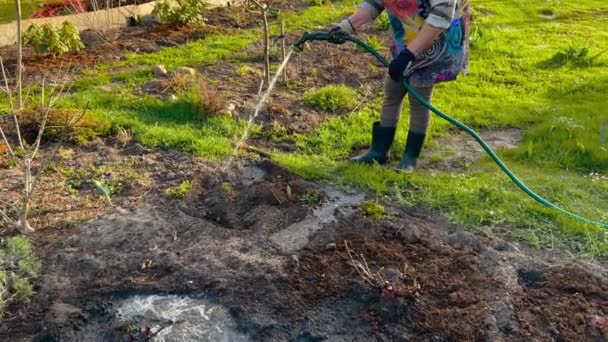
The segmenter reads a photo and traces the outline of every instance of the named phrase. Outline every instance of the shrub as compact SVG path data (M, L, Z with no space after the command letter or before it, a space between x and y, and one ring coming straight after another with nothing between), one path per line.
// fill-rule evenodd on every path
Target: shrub
M84 113L70 109L65 109L53 108L50 109L44 136L47 139L55 141L60 140L67 126L66 138L72 142L82 145L97 137L108 136L111 132L111 123L101 120L91 113L87 112ZM21 118L26 137L32 141L37 133L40 124L44 116L44 110L40 108L36 107L24 110Z
M70 21L64 21L60 28L58 29L53 25L49 23L44 24L40 26L32 24L25 33L23 37L25 46L26 45L32 46L38 54L48 53L55 55L61 55L70 52L84 50L84 45L81 40L79 31L77 29Z
M199 82L196 89L196 96L198 101L199 109L202 115L207 116L219 116L225 114L227 105L226 100L223 95L216 90L211 88L206 82Z
M311 0L311 5L314 6L321 6L325 5L330 4L330 0Z
M345 85L330 85L320 88L307 91L304 95L304 102L315 109L323 111L327 111L334 112L340 110L345 110L352 109L357 103L357 92L353 89Z
M177 25L183 25L200 23L208 8L208 2L201 0L176 0L175 6L172 6L170 1L164 0L157 3L152 13L158 16L161 22Z
M41 269L41 264L39 260L33 253L29 239L25 236L16 236L7 239L5 243L0 248L0 314L2 316L4 307L12 301L17 300L27 301L34 293L33 288L33 283L39 276Z

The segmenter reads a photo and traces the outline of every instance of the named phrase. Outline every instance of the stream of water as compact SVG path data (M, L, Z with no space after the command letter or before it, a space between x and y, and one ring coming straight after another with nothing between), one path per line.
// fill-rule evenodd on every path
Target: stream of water
M283 70L287 65L294 51L290 49L267 88L266 92L263 95L257 105L253 114L249 118L247 125L240 139L236 142L235 146L231 155L227 161L222 168L222 173L226 171L231 165L234 160L239 149L242 145L247 139L249 135L251 129L256 119L259 115L268 99L270 95L274 89L281 74Z

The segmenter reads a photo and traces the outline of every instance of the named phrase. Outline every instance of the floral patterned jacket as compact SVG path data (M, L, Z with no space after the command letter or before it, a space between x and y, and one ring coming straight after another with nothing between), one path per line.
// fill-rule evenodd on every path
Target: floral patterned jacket
M455 80L460 73L464 73L468 70L469 54L469 38L471 9L469 0L366 0L360 5L369 11L374 18L386 9L392 27L393 39L391 50L394 56L402 51L416 36L418 32L425 23L445 29L444 33L435 41L431 47L418 56L405 73L405 76L411 84L418 86L430 86L439 82Z

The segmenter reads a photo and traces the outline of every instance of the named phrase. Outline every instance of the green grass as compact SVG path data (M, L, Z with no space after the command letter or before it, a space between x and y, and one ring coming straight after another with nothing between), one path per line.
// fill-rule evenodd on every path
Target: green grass
M530 187L556 204L583 216L604 222L608 221L608 182L593 182L584 176L593 171L608 174L608 147L605 142L608 119L605 109L608 105L608 56L600 54L608 48L608 33L603 27L601 14L608 14L608 2L592 0L565 3L560 1L512 1L479 1L473 4L476 10L470 74L456 82L439 85L434 98L436 106L477 129L492 129L519 127L525 130L524 140L518 149L498 152L514 170ZM387 167L353 165L343 161L355 151L369 144L371 125L378 118L379 102L373 102L357 113L328 121L309 134L297 137L298 153L276 155L276 159L283 165L307 178L328 180L365 189L409 205L421 205L438 210L452 221L476 230L483 230L520 239L538 247L565 246L589 255L608 255L608 243L604 230L576 222L535 202L517 188L487 157L460 173L422 171L409 175L397 174ZM443 135L451 125L435 116L430 131L432 137ZM394 151L399 155L403 148L408 115L406 108ZM549 7L556 14L553 20L537 15L542 11L547 12ZM437 145L431 138L426 148Z

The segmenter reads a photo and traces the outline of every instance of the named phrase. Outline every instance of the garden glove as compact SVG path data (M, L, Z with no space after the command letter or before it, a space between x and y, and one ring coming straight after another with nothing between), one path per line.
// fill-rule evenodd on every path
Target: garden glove
M414 61L415 57L413 53L409 49L405 48L399 55L392 60L390 64L388 73L392 80L399 82L403 76L403 74L411 63Z

